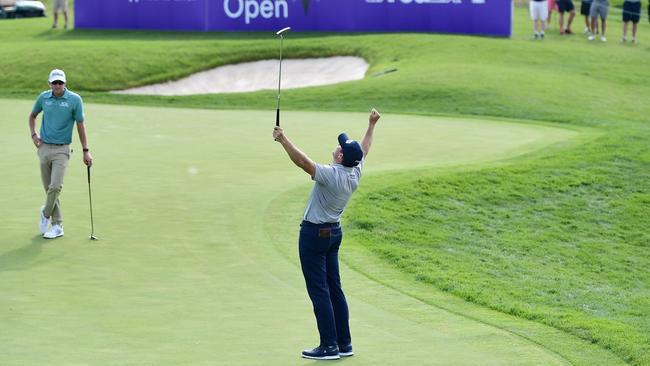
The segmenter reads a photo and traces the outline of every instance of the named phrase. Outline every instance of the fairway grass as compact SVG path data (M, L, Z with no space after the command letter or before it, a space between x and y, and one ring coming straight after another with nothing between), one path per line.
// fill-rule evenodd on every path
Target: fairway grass
M12 196L1 209L6 221L0 264L0 316L3 363L10 365L75 364L112 365L213 365L279 365L299 363L299 351L317 344L317 333L293 249L309 178L295 168L272 138L268 112L246 111L237 112L87 105L89 143L94 154L93 183L96 242L88 241L89 227L85 174L79 153L74 151L62 195L66 236L49 242L37 235L37 210L42 200L35 150L24 137L25 124L4 124L1 142L9 154L2 170L13 172L2 181L0 191ZM342 269L350 300L356 356L347 362L352 365L455 364L510 365L568 365L567 358L522 336L468 317L463 311L449 311L368 278L362 262L360 272ZM479 166L548 146L576 143L581 135L577 131L545 126L507 122L387 115L383 117L366 173L370 179L388 172L430 167ZM285 132L315 159L326 163L340 130L359 137L365 129L367 114L288 112L283 115ZM10 121L20 121L32 103L0 100L0 107ZM429 136L410 139L408 149L403 148L407 136ZM590 347L571 339L585 351Z
M526 7L515 8L512 39L432 34L347 34L293 33L284 45L288 59L345 55L364 57L371 66L365 79L331 86L283 91L283 109L307 113L287 115L288 132L316 161L329 161L330 140L314 132L340 115L327 113L324 121L312 113L366 111L375 106L385 114L362 185L345 214L344 274L353 299L353 330L358 354L348 364L379 364L527 364L530 354L539 365L555 356L574 365L617 365L617 357L634 366L650 366L649 246L650 242L650 126L648 122L650 30L644 8L637 45L620 44L620 10L612 8L608 22L608 43L590 42L580 35L560 36L552 23L543 42L531 40L532 27ZM222 363L293 364L300 347L314 347L315 330L300 276L294 265L294 231L309 185L275 146L265 149L276 98L275 91L183 97L119 96L106 91L176 79L223 64L278 57L275 34L50 30L51 18L0 21L1 56L0 102L3 150L1 191L9 203L0 205L4 218L2 228L12 228L0 252L0 284L12 290L2 294L1 322L11 357L39 365L52 359L69 364L103 363L121 365L125 359L140 364L204 362L217 354ZM85 175L79 152L75 152L64 192L66 236L52 245L34 235L34 208L39 206L38 177L27 135L26 114L51 68L65 68L71 90L80 92L89 106L91 142L97 165L93 169L93 199L97 201L98 246L89 246ZM464 332L466 339L430 338L439 321L452 313L498 330L493 351L506 351L502 358L463 342L484 330ZM215 115L205 109L270 110L271 117L254 113ZM250 352L250 332L264 350L240 359L239 347ZM406 124L391 125L389 116L410 115ZM247 288L236 284L250 277L266 279ZM529 129L522 125L547 124L568 129ZM236 123L258 117L246 130L235 129ZM126 105L198 109L128 109ZM346 131L359 136L367 116L358 114L359 129ZM523 342L504 346L502 333ZM391 67L399 70L379 77L369 76ZM574 33L582 30L582 17L575 17ZM40 344L34 351L27 346L36 338ZM410 339L424 348L405 347ZM286 308L287 315L264 310ZM251 201L266 212L253 212ZM541 346L529 353L530 341ZM116 110L96 103L119 105Z

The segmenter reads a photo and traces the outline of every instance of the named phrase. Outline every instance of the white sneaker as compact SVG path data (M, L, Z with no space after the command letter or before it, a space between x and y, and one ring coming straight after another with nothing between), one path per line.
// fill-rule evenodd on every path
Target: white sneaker
M595 37L593 34L589 36L588 39L589 41L593 41L595 38Z
M58 224L53 224L55 225L52 225L51 229L44 234L43 237L49 239L53 239L64 235L64 232L62 226Z
M605 36L603 35L601 35L600 38L601 42L603 42L603 43L607 41Z
M626 43L627 39L624 35L621 40L622 43Z
M50 219L45 217L43 213L44 209L45 206L41 206L40 211L39 209L40 219L39 229L41 234L44 234L48 231L48 227L50 223Z
M591 33L589 29L590 28L585 27L583 33L583 34L587 35Z
M637 44L637 38L636 37L632 37L631 43L632 42L633 44Z

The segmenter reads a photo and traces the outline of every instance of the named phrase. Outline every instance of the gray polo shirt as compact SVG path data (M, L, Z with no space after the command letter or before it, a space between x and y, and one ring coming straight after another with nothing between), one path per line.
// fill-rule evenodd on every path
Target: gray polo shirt
M304 215L304 220L317 224L339 222L342 214L353 193L358 187L365 159L364 159L355 167L346 167L340 164L326 165L317 164L315 174L313 178L315 183L308 200Z

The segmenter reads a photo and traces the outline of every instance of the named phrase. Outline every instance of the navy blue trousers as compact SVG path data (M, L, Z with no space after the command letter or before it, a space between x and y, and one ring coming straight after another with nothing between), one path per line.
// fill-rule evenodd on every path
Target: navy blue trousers
M320 346L347 345L351 344L348 307L341 283L339 272L338 252L342 239L342 231L339 224L314 224L303 220L301 226L299 240L299 252L302 271L304 276L308 293L312 302L320 337Z

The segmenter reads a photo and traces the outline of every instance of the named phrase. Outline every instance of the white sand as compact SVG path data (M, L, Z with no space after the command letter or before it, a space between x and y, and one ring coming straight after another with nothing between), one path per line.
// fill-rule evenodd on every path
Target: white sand
M180 80L112 92L122 94L171 95L186 95L216 93L229 93L246 92L269 89L273 90L278 88L278 82L279 60L263 60L219 67L214 69L194 74ZM354 80L361 80L369 67L363 58L345 56L339 57L308 59L284 59L282 63L282 90L286 89L333 84Z

